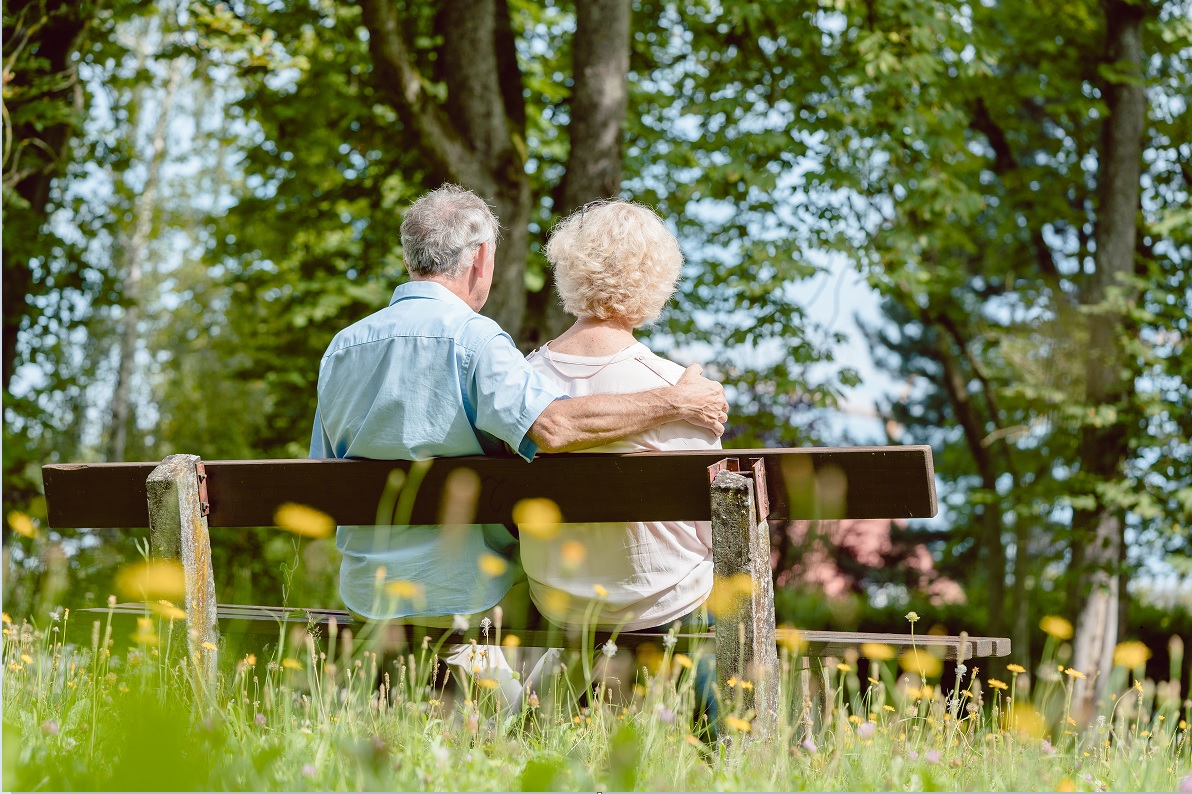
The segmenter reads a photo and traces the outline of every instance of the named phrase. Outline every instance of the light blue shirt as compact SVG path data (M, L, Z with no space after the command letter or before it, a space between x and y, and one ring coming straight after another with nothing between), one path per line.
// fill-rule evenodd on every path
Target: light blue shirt
M565 396L560 389L529 366L510 338L494 321L478 314L445 287L430 281L411 281L396 288L389 306L344 329L333 339L320 364L317 407L310 448L311 458L360 458L418 460L439 457L504 453L506 444L529 462L538 450L526 432L550 403ZM477 525L469 527L408 526L339 526L336 545L343 554L340 588L345 606L359 614L374 619L478 613L496 605L522 573L514 538L503 525ZM484 554L501 556L508 568L496 577L481 571L478 564Z

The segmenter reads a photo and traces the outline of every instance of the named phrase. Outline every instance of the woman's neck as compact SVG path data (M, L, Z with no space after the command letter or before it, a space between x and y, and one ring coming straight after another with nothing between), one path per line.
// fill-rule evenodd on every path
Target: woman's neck
M637 342L633 334L633 326L620 318L602 319L586 317L577 320L575 324L557 338L549 343L550 350L563 354L583 356L608 356L620 351Z

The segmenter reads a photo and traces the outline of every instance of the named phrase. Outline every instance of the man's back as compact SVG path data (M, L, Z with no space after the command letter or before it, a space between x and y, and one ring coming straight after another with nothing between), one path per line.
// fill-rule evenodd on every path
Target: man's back
M527 366L510 339L494 322L478 314L439 283L416 281L398 286L388 307L350 326L335 337L320 365L319 402L309 456L409 460L479 454L500 454L507 442L529 460L537 450L525 433L544 407L561 394ZM502 525L462 527L388 526L389 518L379 517L379 527L343 526L337 531L337 545L344 555L340 587L346 606L360 614L375 618L481 612L498 603L521 572L516 560L515 540ZM506 571L493 575L502 564L482 563L487 555L501 558Z

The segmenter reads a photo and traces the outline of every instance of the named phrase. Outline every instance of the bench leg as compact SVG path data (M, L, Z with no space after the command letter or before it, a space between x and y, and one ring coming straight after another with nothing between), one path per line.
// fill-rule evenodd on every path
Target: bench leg
M150 548L153 559L181 560L185 576L185 602L189 659L207 682L213 681L217 662L217 653L210 648L218 645L219 636L216 600L207 520L200 505L199 456L179 454L168 456L147 478L148 507L150 523Z
M772 734L777 725L779 706L778 688L779 674L776 644L773 588L768 524L758 520L752 480L737 473L720 471L711 485L712 536L714 553L715 589L713 600L715 610L717 679L722 700L727 704L739 702L743 712L754 711L753 733L763 737ZM742 687L740 682L748 682L753 688ZM735 679L736 687L729 686L730 679Z

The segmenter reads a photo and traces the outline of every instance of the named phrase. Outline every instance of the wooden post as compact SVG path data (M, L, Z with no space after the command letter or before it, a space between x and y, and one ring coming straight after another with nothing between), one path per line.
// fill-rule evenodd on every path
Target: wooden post
M779 704L778 691L779 671L776 647L774 604L768 524L758 520L753 480L736 473L720 470L711 484L712 534L715 582L713 601L715 607L717 680L724 705L740 702L743 710L755 712L754 733L760 736L770 735L777 725ZM728 686L729 679L752 683L752 688Z
M210 648L218 645L219 637L215 591L208 526L200 493L199 456L178 454L166 457L150 474L146 482L150 529L150 548L153 559L181 560L185 576L185 604L189 658L207 681L214 681L218 653Z

